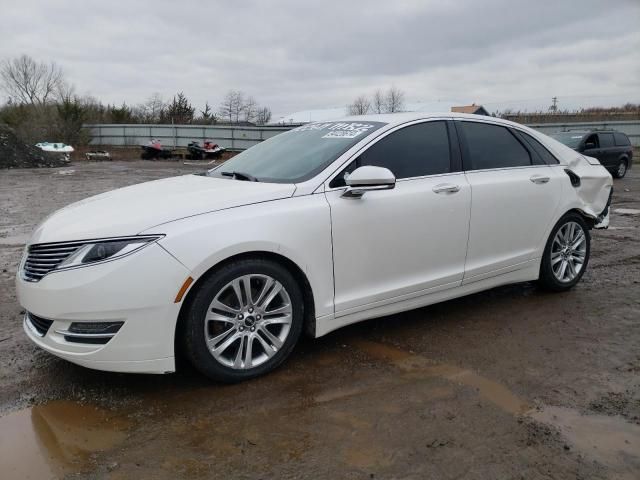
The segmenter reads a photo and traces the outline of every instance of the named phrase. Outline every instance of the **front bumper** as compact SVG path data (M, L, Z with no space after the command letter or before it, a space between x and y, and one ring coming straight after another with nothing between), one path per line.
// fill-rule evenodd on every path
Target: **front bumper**
M174 335L180 304L174 302L177 291L189 275L189 270L157 244L153 244L130 256L101 264L50 273L37 282L29 282L22 279L19 271L16 285L19 302L29 313L54 322L43 337L29 325L28 318L24 319L24 329L28 337L40 347L55 355L77 364L95 369L121 372L162 373L175 371L174 350ZM63 335L56 332L68 330L72 322L125 322L116 334L105 344L87 344L67 341Z

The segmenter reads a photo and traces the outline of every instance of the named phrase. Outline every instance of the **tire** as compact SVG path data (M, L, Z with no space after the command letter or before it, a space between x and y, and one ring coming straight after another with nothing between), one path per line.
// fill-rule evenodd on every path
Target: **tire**
M616 168L611 172L614 177L619 179L624 177L626 175L628 167L626 159L621 159L618 164Z
M559 292L568 290L579 282L587 267L590 254L590 232L587 224L582 216L574 212L569 212L562 217L553 228L547 241L541 262L539 281L540 286L547 290Z
M302 292L293 275L280 264L267 259L251 258L231 262L214 271L198 287L188 306L182 331L184 353L196 369L211 379L228 383L233 383L260 376L278 367L292 352L301 334L304 316L304 304ZM247 295L247 284L251 293ZM283 288L273 294L279 287Z

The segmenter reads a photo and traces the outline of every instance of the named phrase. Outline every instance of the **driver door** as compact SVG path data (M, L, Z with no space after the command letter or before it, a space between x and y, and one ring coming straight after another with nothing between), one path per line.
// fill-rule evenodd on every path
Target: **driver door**
M592 134L585 140L583 153L588 156L596 158L602 165L606 165L606 159L603 153L603 151L600 147L598 138L597 134Z
M459 151L450 147L449 128L446 121L430 121L411 125L392 131L362 152L351 164L329 183L325 194L331 210L335 291L335 313L337 317L420 296L424 294L460 285L463 277L468 235L471 195L469 184L452 159L452 153L457 156ZM395 188L390 190L369 191L359 198L344 197L343 175L364 164L385 167L393 172L397 180Z

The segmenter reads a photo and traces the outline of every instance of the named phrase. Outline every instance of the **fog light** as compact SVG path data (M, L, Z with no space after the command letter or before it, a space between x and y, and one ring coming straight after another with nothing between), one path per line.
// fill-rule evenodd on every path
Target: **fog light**
M122 326L124 322L120 321L118 322L73 322L67 330L56 330L56 333L63 335L65 340L73 343L96 344L106 344L119 330Z
M72 322L68 330L70 333L87 334L114 334L118 332L124 322Z

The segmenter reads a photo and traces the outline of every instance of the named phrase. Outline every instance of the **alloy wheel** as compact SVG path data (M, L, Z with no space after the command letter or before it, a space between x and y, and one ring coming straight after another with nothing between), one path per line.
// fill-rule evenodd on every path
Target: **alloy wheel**
M561 226L554 238L551 250L550 260L553 273L557 280L563 283L568 283L575 279L578 275L583 267L586 257L586 252L587 246L586 235L582 227L576 222L570 221Z
M207 311L204 324L205 339L210 353L220 364L234 369L243 370L257 367L272 358L282 347L290 332L293 313L290 296L282 284L270 276L262 274L249 274L238 277L227 284L216 294Z
M623 161L622 160L618 166L617 173L618 177L622 177L625 175L626 171L626 163Z

